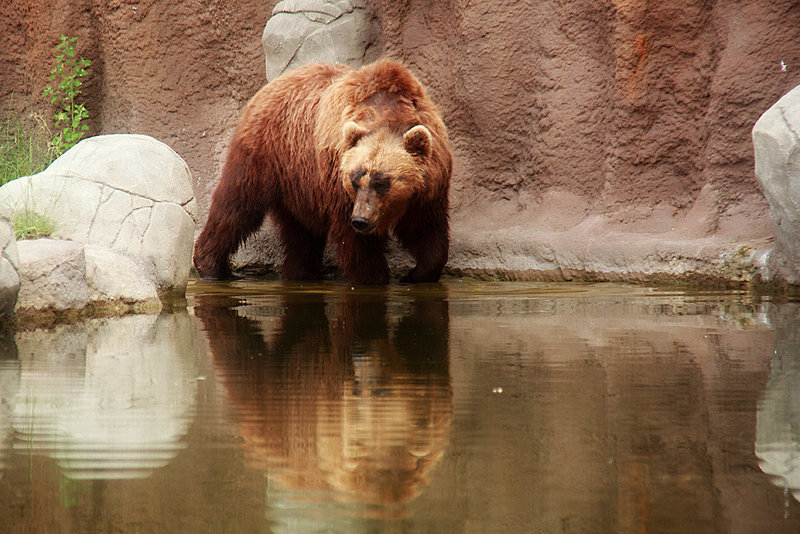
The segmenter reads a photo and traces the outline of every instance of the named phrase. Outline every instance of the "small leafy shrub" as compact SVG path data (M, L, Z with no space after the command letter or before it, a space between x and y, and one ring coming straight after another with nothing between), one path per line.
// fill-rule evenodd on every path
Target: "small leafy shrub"
M54 116L55 122L55 133L51 140L51 146L57 156L62 154L80 140L88 129L88 125L84 122L88 117L88 112L83 103L78 101L81 91L81 78L87 74L87 68L91 65L91 61L82 57L76 57L74 44L77 38L61 35L59 44L55 47L56 57L56 64L51 71L49 81L42 95L50 98L50 102L56 105L58 110Z
M81 93L81 77L86 75L91 62L81 57L76 57L74 44L77 38L61 35L59 44L55 47L56 63L50 73L49 83L43 93L58 109L54 116L54 130L49 129L46 121L39 115L32 116L33 121L24 121L18 116L12 114L0 121L0 186L18 177L31 175L42 171L59 156L78 142L88 130L88 125L84 122L88 117L88 111L78 99ZM52 236L55 231L55 222L47 216L28 206L12 215L12 222L17 239L33 239Z

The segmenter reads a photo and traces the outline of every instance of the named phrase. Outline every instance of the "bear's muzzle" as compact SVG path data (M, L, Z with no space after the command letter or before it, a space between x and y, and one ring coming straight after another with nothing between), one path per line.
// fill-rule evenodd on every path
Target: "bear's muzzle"
M353 216L351 219L351 225L357 232L362 233L368 233L369 229L370 229L370 225L368 220L362 217L358 216Z
M379 200L374 190L369 187L361 187L357 191L353 209L351 216L350 223L354 230L363 234L368 234L374 231L377 226L379 218L379 211L376 206Z

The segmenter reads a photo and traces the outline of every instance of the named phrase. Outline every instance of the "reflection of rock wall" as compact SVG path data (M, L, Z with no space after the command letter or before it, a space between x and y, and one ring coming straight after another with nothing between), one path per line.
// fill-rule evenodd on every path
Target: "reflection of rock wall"
M18 388L19 380L19 363L15 360L0 358L0 478L2 478L5 466L5 456L10 448L13 433L12 420L12 408Z
M19 374L18 391L13 401L14 449L27 452L51 455L70 478L126 478L147 476L155 469L165 466L184 447L183 440L194 415L196 388L192 333L189 317L185 314L135 315L18 333L16 339L19 355Z
M590 298L582 298L580 285L551 296L546 293L514 296L507 284L502 296L492 297L491 286L483 285L480 294L462 298L451 292L449 309L452 371L457 414L453 427L452 451L440 464L436 476L448 483L431 489L432 497L443 491L443 498L426 502L430 506L447 506L474 531L492 531L497 524L509 525L508 531L545 532L719 532L719 525L732 524L741 532L787 532L783 522L783 498L758 471L752 452L755 438L753 414L772 350L772 335L757 304L712 298L617 295L633 289L593 288Z
M227 389L250 467L265 470L271 481L268 497L282 511L280 520L295 529L304 528L303 510L312 502L334 504L348 517L394 516L428 484L429 473L439 460L447 444L452 413L447 330L447 302L440 300L425 300L396 303L391 314L385 294L290 294L267 302L250 299L237 309L226 309L221 301L198 296L195 311L208 335L218 376Z

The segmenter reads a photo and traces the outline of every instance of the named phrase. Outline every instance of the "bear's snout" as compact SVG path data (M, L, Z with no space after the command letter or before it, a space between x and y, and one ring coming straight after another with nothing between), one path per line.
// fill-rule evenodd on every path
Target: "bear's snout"
M370 225L368 220L363 217L355 215L351 217L351 225L357 232L362 233L368 233Z
M357 192L350 220L351 227L358 232L365 234L371 233L376 227L380 216L377 207L378 200L374 191L369 187L360 187Z

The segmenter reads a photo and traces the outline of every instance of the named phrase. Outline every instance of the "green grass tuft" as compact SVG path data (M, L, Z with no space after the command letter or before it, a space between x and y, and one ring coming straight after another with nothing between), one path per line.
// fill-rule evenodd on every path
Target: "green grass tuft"
M42 171L54 160L56 155L50 143L51 134L44 120L40 117L26 123L19 116L10 115L0 122L0 186L18 177L31 175Z
M45 215L41 214L29 209L23 211L15 212L12 216L12 223L16 239L20 240L46 238L52 237L56 229L56 225L54 221Z
M0 121L0 186L22 176L28 176L41 172L57 157L50 140L52 136L43 119L39 116L28 122L13 114ZM12 214L12 222L16 239L34 239L42 237L51 237L55 231L55 222L45 215L27 208Z

